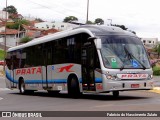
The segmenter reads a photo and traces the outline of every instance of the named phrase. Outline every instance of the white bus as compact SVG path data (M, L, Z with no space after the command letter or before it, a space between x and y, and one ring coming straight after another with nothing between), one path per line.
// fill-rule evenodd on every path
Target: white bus
M140 39L136 35L129 32L116 27L100 26L80 26L82 27L75 28L71 30L60 32L50 35L44 36L46 37L37 38L25 44L21 45L11 48L7 51L6 64L7 64L6 71L6 83L7 87L11 89L18 88L21 94L33 92L39 90L46 90L50 93L66 92L73 96L77 96L81 93L107 93L112 92L114 96L119 96L119 91L142 90L149 90L153 88L153 82L152 69L145 49Z

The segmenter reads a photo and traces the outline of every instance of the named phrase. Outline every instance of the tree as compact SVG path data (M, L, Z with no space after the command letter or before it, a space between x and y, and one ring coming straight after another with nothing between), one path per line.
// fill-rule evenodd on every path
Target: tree
M18 13L16 8L12 5L8 6L2 10L5 11L6 11L10 14L17 14Z
M156 59L159 59L160 53L160 44L159 44L154 48L155 52L159 53L158 54L158 58Z
M136 32L134 31L130 31L134 34L136 34Z
M70 17L65 17L63 21L64 22L65 22L78 21L78 18L74 16L68 16Z
M87 21L86 24L95 24L91 21Z
M39 22L43 22L45 21L40 18L36 18L35 20Z
M7 28L12 29L18 29L16 30L20 29L18 30L23 30L23 23L25 25L29 25L29 21L25 20L17 20L13 23L7 23Z
M26 43L32 40L33 39L27 36L26 36L20 40L20 43Z
M129 29L127 28L123 25L111 24L111 26L114 26L119 27L124 30L125 30Z
M104 24L104 20L100 18L96 18L98 19L95 19L95 23L100 25Z

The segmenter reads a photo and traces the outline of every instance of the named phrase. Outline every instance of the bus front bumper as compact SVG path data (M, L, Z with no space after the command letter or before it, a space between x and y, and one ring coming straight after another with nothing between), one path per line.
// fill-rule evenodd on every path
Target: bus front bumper
M154 81L152 80L139 80L133 81L129 80L131 81L128 81L124 80L126 81L120 80L122 81L106 80L108 81L104 84L103 89L103 91L123 91L138 90L148 90L153 89L154 85Z

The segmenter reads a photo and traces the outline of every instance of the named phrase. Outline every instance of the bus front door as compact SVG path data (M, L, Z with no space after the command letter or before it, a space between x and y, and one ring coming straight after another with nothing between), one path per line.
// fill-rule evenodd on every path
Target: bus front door
M95 63L94 56L94 50L95 52L94 47L91 43L90 45L86 44L87 45L83 44L85 45L82 47L82 59L81 57L82 61L82 81L83 91L93 91L97 90L95 88L95 78L94 67L95 69L94 64L95 66L94 61Z

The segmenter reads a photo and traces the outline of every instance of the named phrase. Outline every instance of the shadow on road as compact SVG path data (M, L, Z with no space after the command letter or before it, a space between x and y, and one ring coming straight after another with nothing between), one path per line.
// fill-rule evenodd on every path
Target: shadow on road
M114 97L110 94L101 94L97 95L89 94L83 94L81 95L77 98L73 98L71 97L67 94L60 94L62 93L58 94L49 94L46 92L35 92L32 94L26 94L22 96L28 96L43 97L57 98L72 99L85 99L94 100L109 101L113 101L126 100L141 99L147 99L151 97L148 97L144 96L146 97L140 96L133 96L132 93L129 97L129 95L120 95L120 96L116 98ZM21 95L20 93L19 93L10 93L8 94Z

